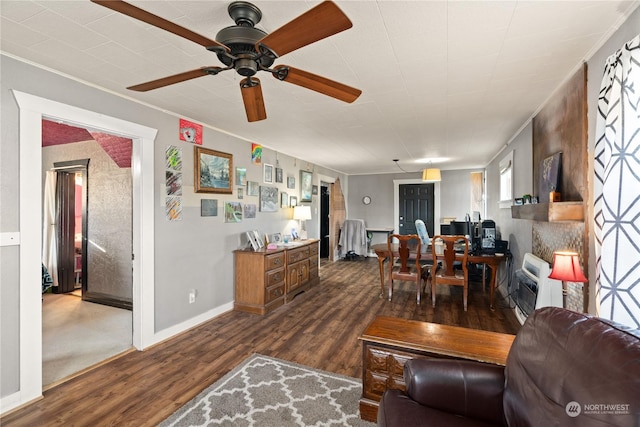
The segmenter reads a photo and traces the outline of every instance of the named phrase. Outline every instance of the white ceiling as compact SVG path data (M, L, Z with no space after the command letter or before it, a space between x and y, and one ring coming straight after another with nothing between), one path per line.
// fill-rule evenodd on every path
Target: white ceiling
M1 50L85 81L264 145L268 148L348 174L398 172L394 159L407 171L421 170L420 159L443 159L433 163L444 169L483 168L527 121L561 83L613 33L640 1L394 1L388 0L336 1L353 23L353 28L276 59L276 64L291 65L363 90L362 95L351 105L260 73L268 119L248 124L238 84L241 78L231 70L216 76L207 76L145 93L128 91L125 87L200 67L221 65L216 56L199 45L85 0L65 1L0 0ZM226 10L230 1L170 1L131 1L135 5L212 39L221 28L234 25ZM258 27L269 33L316 5L318 1L255 1L264 15Z

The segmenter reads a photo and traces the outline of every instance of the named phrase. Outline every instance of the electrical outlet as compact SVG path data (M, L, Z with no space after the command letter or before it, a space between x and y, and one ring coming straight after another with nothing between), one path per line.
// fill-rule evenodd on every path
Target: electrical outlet
M197 290L193 289L189 291L189 304L191 304L195 303L196 297L196 291Z

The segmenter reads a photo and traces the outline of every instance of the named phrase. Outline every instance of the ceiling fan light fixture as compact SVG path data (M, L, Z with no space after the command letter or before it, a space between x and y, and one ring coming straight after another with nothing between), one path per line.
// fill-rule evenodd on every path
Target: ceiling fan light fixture
M441 180L441 172L439 168L425 168L427 169L423 169L422 180L422 181L429 182L440 182Z

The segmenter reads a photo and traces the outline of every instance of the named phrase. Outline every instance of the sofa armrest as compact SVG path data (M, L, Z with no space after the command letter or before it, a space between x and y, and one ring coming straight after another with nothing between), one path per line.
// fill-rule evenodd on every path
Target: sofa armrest
M413 359L406 362L404 369L404 378L407 388L407 393L410 398L423 405L467 417L486 421L497 424L504 424L504 419L502 398L505 382L504 367L472 361L449 359Z

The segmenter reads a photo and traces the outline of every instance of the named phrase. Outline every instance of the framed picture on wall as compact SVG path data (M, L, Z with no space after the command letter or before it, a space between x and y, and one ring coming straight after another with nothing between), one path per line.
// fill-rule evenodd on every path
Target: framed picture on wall
M295 177L291 176L288 176L287 179L287 188L291 189L295 189Z
M232 190L233 178L232 174L233 168L233 162L232 155L214 150L201 147L195 147L194 164L194 180L196 193L220 193L231 194Z
M278 183L283 183L283 169L281 168L276 167L275 170L275 182Z
M273 178L274 171L274 169L273 165L267 164L263 164L263 182L266 183L273 183L274 177Z
M313 184L312 186L313 173L309 171L300 170L300 183L301 187L300 192L300 202L312 202L312 190Z

